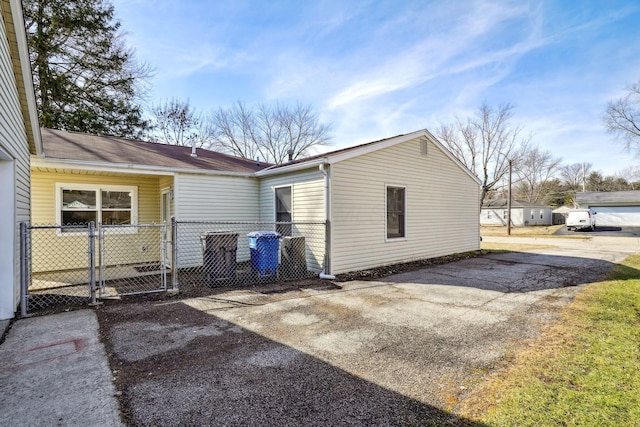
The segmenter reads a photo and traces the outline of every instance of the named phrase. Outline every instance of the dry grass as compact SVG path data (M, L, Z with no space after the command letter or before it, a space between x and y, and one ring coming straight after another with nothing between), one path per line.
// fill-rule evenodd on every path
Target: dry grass
M640 313L640 255L635 255L613 269L610 280L590 285L563 311L562 320L544 331L539 339L529 342L527 346L507 361L508 367L493 374L459 405L459 415L490 425L507 426L640 426Z
M511 231L511 235L516 236L543 236L547 237L553 235L558 230L564 226L562 225L554 225L552 226L542 226L520 227L512 227ZM507 226L481 226L481 236L507 236Z
M540 249L546 249L554 247L553 245L531 244L505 243L493 242L481 242L481 249L489 251L502 251L519 252L523 252Z

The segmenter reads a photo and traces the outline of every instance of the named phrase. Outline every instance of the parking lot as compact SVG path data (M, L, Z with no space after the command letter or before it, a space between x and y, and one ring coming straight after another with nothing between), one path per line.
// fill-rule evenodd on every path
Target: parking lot
M636 249L638 239L599 239L561 239L562 245L530 252L495 254L393 276L377 282L355 281L317 289L292 290L280 293L263 293L258 289L221 292L208 297L148 304L120 304L101 308L98 312L102 337L107 345L123 412L130 425L424 425L425 421L474 425L451 414L457 403L486 373L502 365L505 356L539 333L541 327L557 318L560 311L584 285L598 280L617 262Z

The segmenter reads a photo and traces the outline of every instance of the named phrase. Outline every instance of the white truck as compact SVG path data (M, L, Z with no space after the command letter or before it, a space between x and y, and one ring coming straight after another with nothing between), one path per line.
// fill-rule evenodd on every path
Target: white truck
M566 219L566 226L569 231L574 230L587 230L594 231L596 227L596 221L595 216L597 213L589 209L573 209L568 212Z

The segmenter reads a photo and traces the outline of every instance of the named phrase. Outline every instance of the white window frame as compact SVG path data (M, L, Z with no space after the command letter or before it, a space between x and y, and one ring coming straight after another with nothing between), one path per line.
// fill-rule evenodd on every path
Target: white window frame
M385 213L384 220L385 242L394 242L407 240L408 236L408 188L406 185L396 184L385 184L384 199L384 211ZM387 198L389 187L394 188L400 188L404 190L404 204L403 208L404 218L404 236L400 237L388 237L388 231L387 227L388 221L388 196Z
M288 185L274 186L273 195L273 203L274 201L273 210L273 214L274 222L277 222L277 192L278 189L288 188L290 189L291 205L290 210L291 222L294 222L294 186L291 184Z
M102 215L102 191L110 191L131 192L131 225L138 225L138 186L110 185L93 184L75 183L55 183L55 196L56 224L62 224L62 200L63 190L87 190L96 192L97 219L96 226L97 222L101 221ZM137 233L137 227L130 227L125 226L121 227L110 227L108 231L123 234L133 234ZM57 234L63 236L85 234L85 230L73 232L67 231L63 233L57 229Z

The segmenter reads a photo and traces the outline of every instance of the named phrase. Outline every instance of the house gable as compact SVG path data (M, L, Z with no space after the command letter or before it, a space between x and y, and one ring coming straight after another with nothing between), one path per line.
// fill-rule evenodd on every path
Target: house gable
M334 274L388 264L432 257L478 249L479 243L478 203L480 189L478 181L447 154L440 144L429 140L425 155L422 136L418 135L410 140L388 145L383 148L342 159L330 165L331 181L331 255L331 272ZM387 221L387 207L386 198L388 186L405 189L406 205L406 235L400 239L389 239L386 233Z

